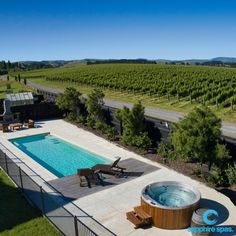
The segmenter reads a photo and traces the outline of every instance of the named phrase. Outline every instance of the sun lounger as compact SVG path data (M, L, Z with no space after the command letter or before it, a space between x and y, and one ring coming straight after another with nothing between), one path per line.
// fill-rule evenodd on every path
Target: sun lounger
M90 189L91 187L91 182L98 182L102 185L104 185L103 181L100 177L97 171L93 171L92 169L86 168L84 169L78 169L77 172L78 177L79 175L80 181L80 185L81 187L85 186L84 183L85 181L86 183L86 187L87 185Z
M102 173L109 174L117 176L119 176L123 173L126 168L118 166L118 162L119 162L121 158L120 157L111 164L98 164L92 167L92 170L101 172Z

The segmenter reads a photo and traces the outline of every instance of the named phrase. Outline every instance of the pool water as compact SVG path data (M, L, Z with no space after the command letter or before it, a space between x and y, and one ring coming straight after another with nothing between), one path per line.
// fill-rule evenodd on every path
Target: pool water
M180 186L171 185L167 185L157 186L154 185L147 189L147 194L154 200L159 204L168 207L178 208L192 204L196 199L196 196L194 192L187 190Z
M90 168L97 164L105 164L111 162L105 158L81 148L54 136L49 134L39 134L41 135L36 135L19 138L8 140L11 142L18 148L34 160L51 172L58 177L62 177L74 174L76 175L77 169L84 168Z

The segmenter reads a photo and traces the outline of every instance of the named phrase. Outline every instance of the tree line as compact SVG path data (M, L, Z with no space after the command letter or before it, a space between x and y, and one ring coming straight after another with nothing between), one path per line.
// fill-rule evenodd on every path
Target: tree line
M157 155L167 160L177 160L190 161L194 163L198 163L201 167L205 164L208 165L208 170L207 175L200 169L199 175L219 185L236 184L236 166L232 157L226 145L221 142L221 120L206 106L201 106L195 108L186 118L175 124L171 128L171 133L168 140L160 143L157 149ZM56 102L59 108L65 111L66 116L69 120L77 123L81 123L101 132L110 140L115 140L119 139L121 143L127 146L133 146L138 149L148 151L154 147L154 142L149 134L146 126L143 106L140 101L133 105L132 109L124 107L116 112L115 117L122 123L123 131L120 136L114 126L106 119L106 115L103 109L104 102L103 101L104 95L101 90L95 89L89 94L87 98L83 97L79 91L72 87L66 89L64 94L59 95Z

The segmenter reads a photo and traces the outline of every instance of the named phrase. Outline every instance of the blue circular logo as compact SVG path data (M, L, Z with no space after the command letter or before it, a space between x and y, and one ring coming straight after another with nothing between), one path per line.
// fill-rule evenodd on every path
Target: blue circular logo
M217 211L210 209L208 210L207 210L203 213L202 217L204 222L208 225L212 225L216 224L217 220L218 215L219 216ZM207 218L209 217L210 215L212 219Z

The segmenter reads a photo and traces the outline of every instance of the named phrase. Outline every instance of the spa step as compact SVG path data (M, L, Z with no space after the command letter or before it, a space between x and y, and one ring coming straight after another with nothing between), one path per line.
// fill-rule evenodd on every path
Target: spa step
M152 219L149 215L147 219L146 216L144 219L138 214L134 211L129 211L131 212L127 212L126 215L128 220L135 225L135 228L137 228L149 225L151 224L151 219Z

